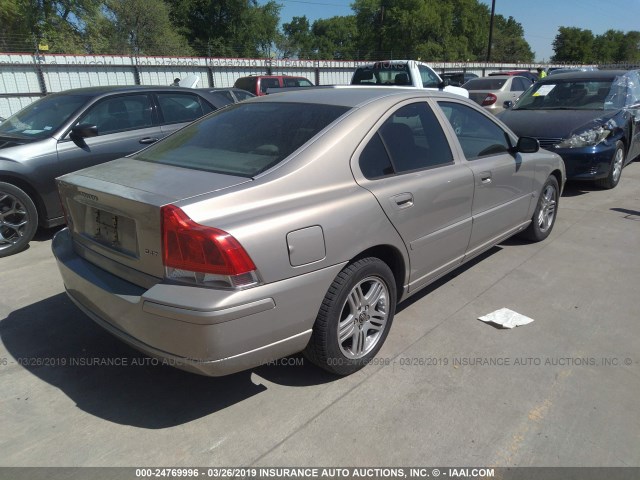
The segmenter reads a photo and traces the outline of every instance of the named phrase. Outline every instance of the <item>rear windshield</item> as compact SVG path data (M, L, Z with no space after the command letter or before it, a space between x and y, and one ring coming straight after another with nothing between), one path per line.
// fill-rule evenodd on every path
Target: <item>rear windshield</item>
M462 86L468 90L499 90L505 83L507 79L478 78L480 79L471 79Z
M252 177L274 166L283 160L331 123L347 111L348 107L329 105L294 103L262 102L260 103L241 103L225 108L190 125L167 138L133 156L135 159L193 169L240 176Z
M359 67L354 74L351 84L354 85L411 85L411 78L407 64L398 64L386 62L380 62L373 66Z

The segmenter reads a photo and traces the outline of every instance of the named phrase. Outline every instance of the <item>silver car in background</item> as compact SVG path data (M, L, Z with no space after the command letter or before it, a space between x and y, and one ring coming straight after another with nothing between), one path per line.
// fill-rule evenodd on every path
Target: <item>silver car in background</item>
M247 100L203 118L137 154L63 176L57 180L69 227L56 234L52 246L69 296L89 317L132 346L182 369L209 375L226 375L301 351L318 366L341 376L357 371L375 356L389 332L398 302L517 232L534 241L546 239L553 227L566 174L560 156L540 149L536 139L515 137L501 122L465 98L443 92L391 88L339 87L296 91Z
M509 101L513 103L533 84L528 78L519 76L507 75L496 75L492 76L471 79L462 86L469 91L469 98L492 113L496 114L504 110L504 102Z

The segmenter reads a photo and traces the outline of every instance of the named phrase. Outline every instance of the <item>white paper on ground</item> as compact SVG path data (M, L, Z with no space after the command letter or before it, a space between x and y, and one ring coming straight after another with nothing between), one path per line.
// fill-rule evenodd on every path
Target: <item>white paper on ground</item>
M500 309L495 311L481 317L479 317L479 320L500 325L505 328L509 328L510 329L517 326L525 325L534 321L534 320L509 309L505 308Z

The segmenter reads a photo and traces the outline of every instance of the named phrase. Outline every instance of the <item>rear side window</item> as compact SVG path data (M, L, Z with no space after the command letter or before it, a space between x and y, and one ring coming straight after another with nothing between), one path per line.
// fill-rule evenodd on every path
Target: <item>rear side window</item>
M236 91L234 92L239 102L240 101L245 100L245 99L253 97L254 95L247 93L249 92L241 91Z
M401 173L450 164L453 162L453 157L447 140L438 121L429 106L422 102L403 106L387 119L364 149L359 160L360 167L364 175L369 179L377 178L396 173Z
M213 110L213 108L196 95L185 93L161 93L157 94L164 121L166 124L174 123L189 122L197 119Z
M284 86L285 87L305 87L314 86L311 82L304 78L290 77L291 78L285 77L283 78Z
M512 84L510 90L513 91L522 91L526 90L531 83L526 80L522 78L516 77L515 76L512 80Z
M190 125L133 157L139 160L154 162L187 168L248 177L252 177L270 168L283 160L335 120L349 110L349 107L315 104L265 102L263 103L239 103L221 110Z
M262 93L267 93L268 88L280 88L280 84L278 79L276 78L262 78L260 82L260 89Z
M234 87L245 90L254 94L256 93L256 89L257 77L244 77L237 79L235 83L234 82Z

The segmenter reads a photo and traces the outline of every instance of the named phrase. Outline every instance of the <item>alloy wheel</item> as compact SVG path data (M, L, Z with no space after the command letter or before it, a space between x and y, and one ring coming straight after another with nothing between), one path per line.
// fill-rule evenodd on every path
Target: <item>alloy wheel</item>
M367 355L378 343L383 334L389 315L389 292L385 283L379 277L367 277L356 284L350 292L342 308L338 328L338 341L341 352L349 359L358 359Z
M0 192L0 250L3 250L16 244L23 236L29 222L29 215L26 206L21 203L18 198L10 194Z

